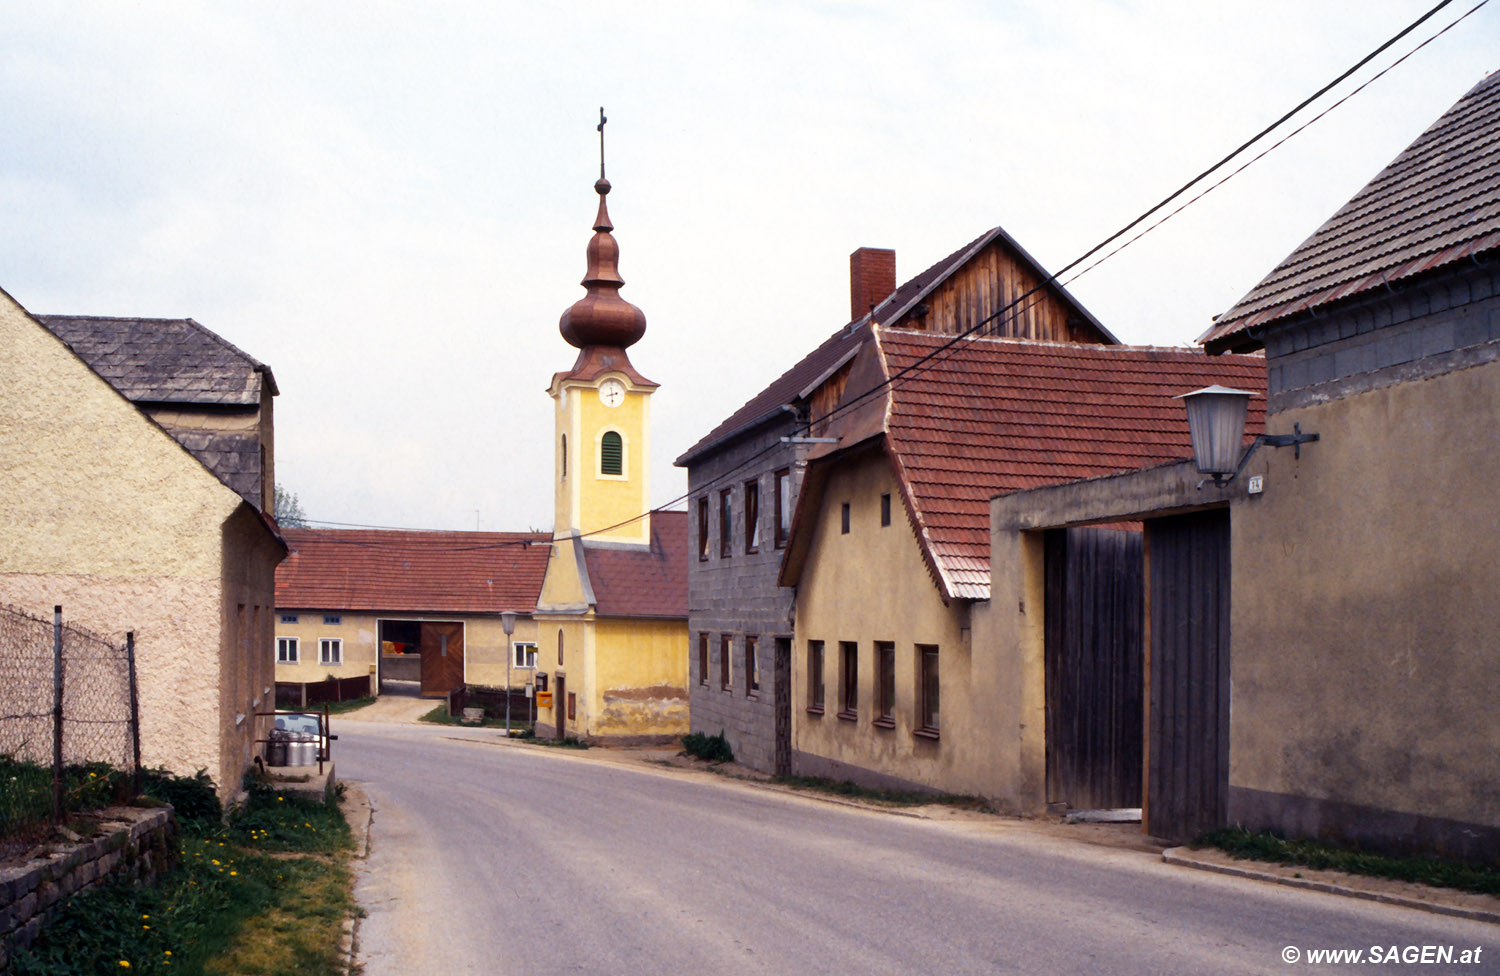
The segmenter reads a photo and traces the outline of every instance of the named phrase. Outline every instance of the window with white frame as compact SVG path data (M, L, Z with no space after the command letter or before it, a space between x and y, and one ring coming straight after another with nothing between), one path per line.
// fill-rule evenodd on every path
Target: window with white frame
M514 668L535 669L537 665L537 646L535 642L514 642L513 647L513 658Z
M299 639L295 637L278 637L276 642L277 650L277 663L294 664L299 663Z
M323 665L337 665L342 663L342 640L338 638L324 638L319 640L319 662Z

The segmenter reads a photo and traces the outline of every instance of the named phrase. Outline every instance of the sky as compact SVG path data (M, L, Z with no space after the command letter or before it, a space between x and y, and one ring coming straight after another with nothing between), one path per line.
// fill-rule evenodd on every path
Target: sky
M661 385L652 404L652 504L670 503L687 485L673 459L849 319L848 253L862 246L894 248L902 281L998 224L1052 271L1082 254L1358 61L1431 7L1429 0L1153 2L1096 0L550 3L272 0L177 3L11 0L0 37L0 286L33 313L194 318L272 368L281 391L275 405L277 479L320 522L438 529L543 530L552 528L551 375L573 363L556 321L578 297L597 199L599 107L605 107L609 198L627 299L646 312L648 332L629 354L638 371ZM1116 336L1129 344L1188 345L1499 61L1500 3L1477 12L1223 186L1067 287ZM1450 5L1304 114L1324 108L1475 5Z

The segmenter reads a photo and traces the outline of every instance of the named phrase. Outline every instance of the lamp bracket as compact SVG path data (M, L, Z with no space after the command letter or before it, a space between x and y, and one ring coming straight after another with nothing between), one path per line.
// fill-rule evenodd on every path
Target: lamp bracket
M1292 434L1259 434L1245 451L1232 474L1227 475L1217 474L1212 476L1215 486L1220 487L1230 482L1240 474L1253 454L1262 444L1273 447L1285 447L1290 446L1294 448L1294 458L1300 459L1300 446L1305 443L1317 442L1320 438L1318 433L1305 433L1301 431L1300 423L1294 423ZM1199 490L1210 479L1205 479L1198 484Z

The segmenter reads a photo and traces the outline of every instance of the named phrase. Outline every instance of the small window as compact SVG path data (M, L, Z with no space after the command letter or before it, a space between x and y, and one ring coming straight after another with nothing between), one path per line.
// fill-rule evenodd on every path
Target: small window
M278 637L277 642L277 663L296 664L300 662L299 651L299 639L295 637Z
M810 713L823 714L825 699L823 677L823 663L824 645L822 641L809 641L807 653L807 678L809 695L807 709Z
M732 690L732 666L731 662L732 646L732 636L728 634L720 634L720 680L721 690L727 691Z
M894 727L895 671L895 655L893 642L875 642L876 684L876 704L874 724L886 728Z
M841 505L841 534L848 534L850 530L850 502L843 502Z
M564 664L564 634L562 628L559 628L557 638L557 666L561 668Z
M698 673L700 685L705 686L709 685L709 634L701 631L698 636Z
M880 513L881 519L880 524L883 528L889 526L891 522L891 498L890 493L884 493L881 496Z
M757 640L757 636L745 636L745 671L746 697L754 697L759 693L760 681Z
M839 718L852 719L857 718L858 704L858 661L857 642L841 641L839 645L840 651L840 685Z
M325 615L323 618L323 624L333 626L341 625L341 615Z
M777 549L783 549L787 542L792 514L792 500L790 482L790 469L780 469L775 474L775 511L774 544Z
M940 727L939 692L939 663L938 648L933 645L916 645L918 663L918 693L917 734L936 737Z
M319 662L323 665L338 665L342 663L342 640L337 638L324 638L319 640Z
M601 475L621 476L623 472L623 443L621 435L615 431L606 431L602 436L600 442L600 471Z
M560 466L561 480L566 480L567 476L567 441L566 434L561 436L560 447Z
M721 558L727 558L731 555L732 543L732 489L722 489L719 498L719 506L720 528L719 537Z
M759 496L757 481L749 481L744 484L745 508L745 545L747 553L754 553L758 551L759 543L759 510L758 506Z
M707 561L709 557L709 498L705 495L698 498L697 505L698 539L698 560Z
M537 665L537 645L533 642L515 642L513 646L513 667L521 669L535 669Z
M281 624L298 624L298 616L295 614L282 614L279 619Z
M576 693L569 691L567 694L567 716L569 720L576 720Z

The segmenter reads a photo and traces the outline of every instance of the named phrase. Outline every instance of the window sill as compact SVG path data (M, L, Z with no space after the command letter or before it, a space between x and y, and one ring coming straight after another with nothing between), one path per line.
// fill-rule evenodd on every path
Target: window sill
M858 718L857 711L846 711L837 712L837 718L844 721L855 722Z
M759 701L759 696L758 691L756 692L746 692L745 698L750 701Z
M822 716L825 712L824 706L809 706L805 709L807 714L815 716Z
M925 739L932 741L938 741L940 737L939 729L925 728L920 728L914 729L912 733L914 737Z
M875 727L883 729L895 729L894 719L887 717L881 717L873 720L871 724Z
M734 690L732 685L725 685L720 687L721 692L728 693L732 694Z
M746 554L758 554L759 550L758 546L753 548L748 548L745 550Z

